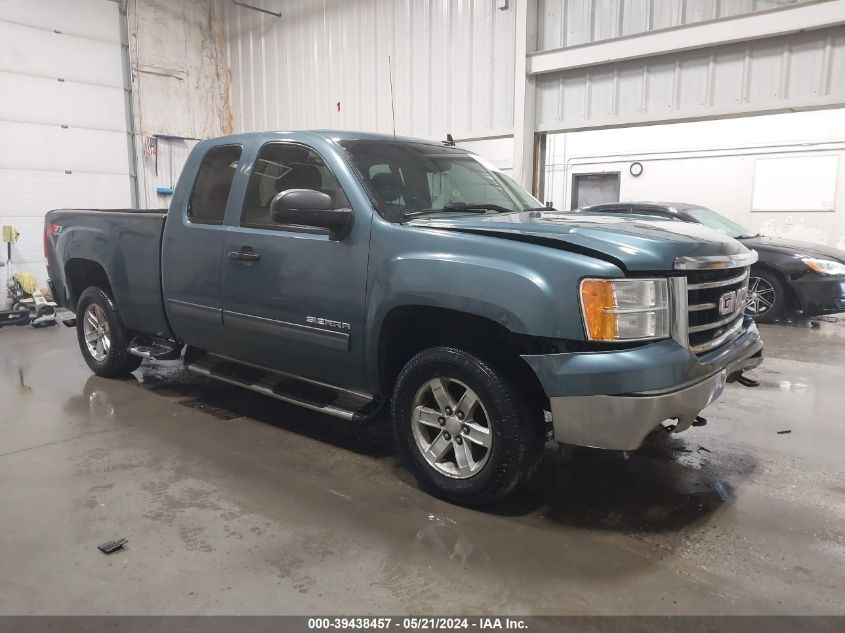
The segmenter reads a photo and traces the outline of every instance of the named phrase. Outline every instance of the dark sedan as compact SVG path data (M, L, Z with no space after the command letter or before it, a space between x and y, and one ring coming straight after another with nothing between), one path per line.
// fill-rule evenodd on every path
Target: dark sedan
M800 310L808 317L845 311L845 251L818 244L764 236L753 232L710 209L686 203L627 202L595 205L578 210L585 213L614 213L655 217L703 224L741 241L745 246L758 252L760 258L751 271L746 312L760 322L773 322L788 308Z

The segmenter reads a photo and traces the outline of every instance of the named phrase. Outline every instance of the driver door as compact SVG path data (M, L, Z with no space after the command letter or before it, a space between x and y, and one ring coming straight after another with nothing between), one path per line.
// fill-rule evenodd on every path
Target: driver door
M337 209L350 207L344 192L328 165L316 150L302 143L283 141L265 143L259 150L248 182L244 205L236 225L228 230L224 259L224 288L223 321L227 339L233 344L229 356L264 367L332 384L353 387L362 380L363 356L363 333L369 233L367 222L355 222L349 235L337 242L305 225L287 226L277 223L270 211L270 203L277 194L290 189L312 189L331 195Z

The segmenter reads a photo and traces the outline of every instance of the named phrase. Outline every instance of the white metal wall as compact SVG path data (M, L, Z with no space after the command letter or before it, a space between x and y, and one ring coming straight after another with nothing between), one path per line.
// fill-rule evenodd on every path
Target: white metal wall
M537 50L545 50L577 45L712 20L716 20L816 0L538 0Z
M689 118L712 117L800 108L829 106L845 103L845 26L836 27L679 53L675 53L542 75L537 78L537 126L539 130L575 129Z
M548 135L547 144L546 189L544 198L560 209L570 209L573 175L588 173L619 173L621 200L655 200L692 202L713 208L755 232L827 244L845 250L845 108L818 111L774 114L762 116L605 130L592 130ZM822 189L813 174L794 174L789 193L800 201L796 207L787 211L765 210L755 203L755 186L760 164L775 159L789 160L793 166L822 157L838 162L838 174L832 182L834 193L828 210L811 210ZM642 174L636 177L630 173L630 165L636 161L643 166Z
M328 128L392 132L389 56L392 64L396 133L440 139L448 132L457 138L479 137L512 133L514 81L514 0L504 10L497 8L497 0L255 0L251 3L283 14L281 19L229 4L226 15L228 56L232 77L232 104L235 131L278 129Z
M12 224L21 231L21 240L12 248L13 270L33 272L42 285L46 278L42 242L43 215L50 209L60 207L128 207L131 199L128 141L120 37L119 4L105 0L0 0L0 177L0 224ZM0 278L5 282L7 269L0 269ZM0 291L0 302L5 300L5 288Z

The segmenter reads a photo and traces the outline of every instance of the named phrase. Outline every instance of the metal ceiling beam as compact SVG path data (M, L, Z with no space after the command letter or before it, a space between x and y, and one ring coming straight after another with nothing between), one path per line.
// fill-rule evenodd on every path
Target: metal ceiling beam
M527 61L527 71L530 76L559 71L598 65L738 42L742 42L845 24L845 0L823 0L817 3L798 5L689 25L685 25L592 43L557 49L529 53Z

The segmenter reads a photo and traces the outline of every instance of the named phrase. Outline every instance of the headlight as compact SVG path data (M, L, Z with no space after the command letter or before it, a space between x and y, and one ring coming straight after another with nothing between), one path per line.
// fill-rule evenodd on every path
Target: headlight
M580 294L582 311L587 339L593 341L625 341L647 339L667 338L670 332L668 290L668 281L664 279L585 279L581 281Z
M845 264L832 260L812 258L802 258L802 260L809 269L819 274L826 275L845 275Z

